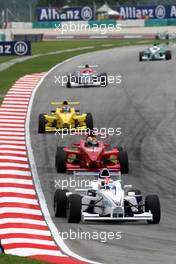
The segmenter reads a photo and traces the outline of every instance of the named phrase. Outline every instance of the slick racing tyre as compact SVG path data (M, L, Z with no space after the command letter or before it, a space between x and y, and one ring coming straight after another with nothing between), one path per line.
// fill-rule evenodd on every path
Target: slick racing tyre
M121 169L121 173L124 174L128 174L129 170L128 156L127 151L123 150L119 150L119 155L118 157Z
M68 205L67 218L69 223L79 223L81 220L81 196L78 194L71 194L69 197L68 201Z
M64 152L63 147L58 147L56 152L55 159L55 167L57 171L57 173L64 173L66 172L66 168L67 158L65 151Z
M39 115L38 128L38 133L45 133L45 125L46 123L44 115L46 114L41 114Z
M168 50L165 52L166 60L171 60L172 56L171 52L172 51Z
M67 77L67 81L66 86L67 88L71 88L71 78L69 74Z
M139 61L143 61L143 52L140 52L139 55Z
M86 120L86 124L87 128L90 128L88 129L93 130L93 118L91 113L87 113Z
M147 197L146 195L145 204L145 211L147 212L151 211L151 212L153 216L153 220L149 220L146 222L153 224L158 224L160 221L161 213L159 197L156 195L148 195Z
M68 192L68 190L57 189L55 192L54 197L54 207L55 217L66 217L67 207L67 199L66 192Z

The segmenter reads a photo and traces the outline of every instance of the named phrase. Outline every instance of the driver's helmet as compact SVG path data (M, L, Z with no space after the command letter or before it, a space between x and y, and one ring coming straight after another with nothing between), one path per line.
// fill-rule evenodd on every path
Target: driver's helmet
M67 113L70 112L70 106L66 105L64 107L63 105L62 111L63 113Z
M158 44L154 43L153 46L153 48L158 48Z
M103 179L101 179L99 186L100 189L110 190L113 186L113 181L110 177L106 177Z
M87 142L86 140L87 146L97 146L98 145L98 141L96 137L89 136L88 138L87 136Z
M85 68L90 68L88 64L87 65L86 63Z
M107 168L103 168L105 169L102 169L99 175L99 187L100 189L104 189L108 190L112 188L113 186L113 180L111 178L109 170Z

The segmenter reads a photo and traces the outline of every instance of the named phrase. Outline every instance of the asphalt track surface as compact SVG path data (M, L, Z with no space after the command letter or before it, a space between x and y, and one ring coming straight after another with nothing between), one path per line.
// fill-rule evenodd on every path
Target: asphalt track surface
M103 243L96 239L86 240L64 240L71 250L91 260L111 264L120 263L131 264L135 263L154 264L176 264L176 258L176 205L176 172L175 168L176 144L176 77L175 72L176 62L175 57L170 61L138 62L138 54L141 47L131 47L102 51L82 56L62 65L51 72L38 89L34 100L31 119L30 128L35 159L42 187L51 216L59 231L71 231L79 232L88 231L92 237L93 232L123 232L120 240L113 239ZM132 184L146 194L158 194L160 198L162 211L162 217L159 225L149 225L145 223L100 223L68 224L65 219L55 219L53 209L53 197L55 189L55 180L69 179L68 175L57 174L54 167L54 159L58 137L53 135L38 135L37 130L39 113L45 113L52 109L49 102L64 100L65 98L81 102L80 110L93 113L96 128L122 127L122 133L120 137L114 136L107 139L114 145L125 145L129 153L130 167L130 174L123 176L123 181L127 184ZM70 72L74 72L77 65L86 64L99 64L99 72L106 72L110 75L123 75L123 80L120 85L112 84L105 88L87 88L68 89L54 83L55 75L64 75ZM63 141L65 146L74 140L67 137Z

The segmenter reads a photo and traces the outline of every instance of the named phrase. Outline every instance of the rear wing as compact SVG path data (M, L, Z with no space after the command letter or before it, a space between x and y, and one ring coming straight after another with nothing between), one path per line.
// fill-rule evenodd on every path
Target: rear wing
M81 103L79 102L68 102L70 101L66 102L68 101L64 101L62 102L51 102L51 105L59 105L63 106L67 105L71 106L74 105L78 105Z
M100 173L100 171L75 171L74 170L73 175L77 177L80 176L90 176L99 177ZM119 171L113 171L109 170L110 172L110 177L118 177L120 181L121 177L121 172Z
M99 66L97 65L89 65L89 68L97 68ZM80 65L76 67L83 69L81 68L83 68L84 70L85 66L86 65Z

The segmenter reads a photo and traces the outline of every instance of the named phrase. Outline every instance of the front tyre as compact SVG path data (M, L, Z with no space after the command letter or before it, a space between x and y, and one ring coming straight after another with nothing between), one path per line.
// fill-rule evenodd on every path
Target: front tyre
M45 126L46 122L45 118L45 114L41 114L39 115L38 126L38 133L43 133L44 135L45 131Z
M143 52L140 52L139 55L139 61L143 61Z
M165 52L166 60L171 60L172 56L171 52L172 51L168 50Z
M129 170L129 168L128 155L126 150L119 150L119 154L118 157L120 165L122 175L123 174L128 174Z
M55 159L55 167L57 171L57 173L65 173L66 171L67 157L66 153L63 148L64 147L58 147L56 152Z
M66 192L69 192L66 190L58 189L55 191L54 198L54 207L55 217L66 217L67 207L67 199Z
M151 220L146 221L151 224L158 224L160 222L161 214L160 204L159 197L156 195L148 195L147 197L146 195L145 204L145 211L147 212L151 211L152 215L153 215L153 219Z
M86 120L86 124L87 128L90 128L88 129L93 130L93 126L94 128L93 123L93 118L91 113L87 113Z
M72 194L69 196L68 203L68 210L67 215L68 223L79 223L81 220L81 196L78 194Z
M71 88L71 78L69 74L67 77L67 81L66 86L67 88Z

